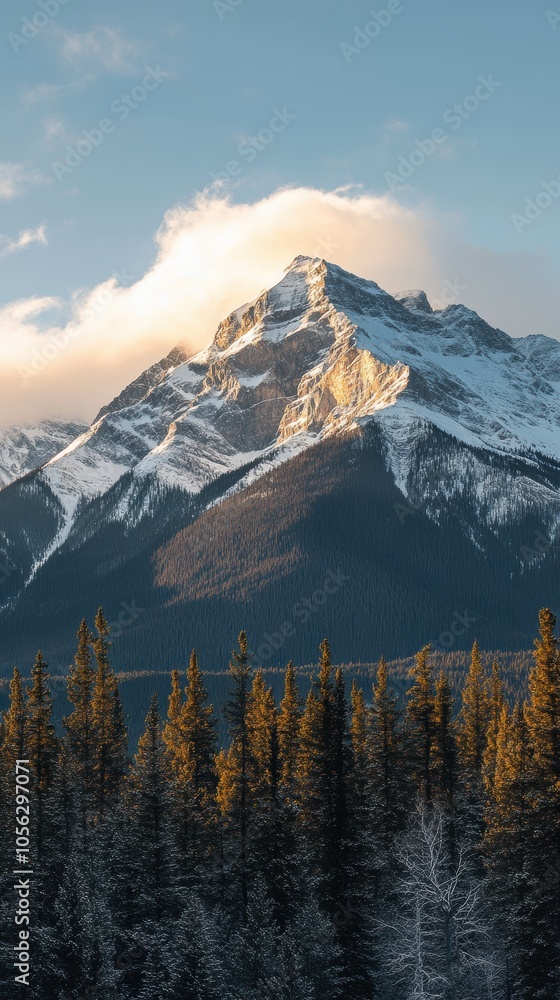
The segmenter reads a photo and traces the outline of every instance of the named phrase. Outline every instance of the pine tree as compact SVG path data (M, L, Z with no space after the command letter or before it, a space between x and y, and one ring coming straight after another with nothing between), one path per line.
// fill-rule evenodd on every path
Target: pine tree
M355 996L371 997L373 986L372 978L374 945L372 916L375 902L372 891L376 886L378 860L374 835L374 814L372 803L369 718L363 691L354 680L351 691L352 712L350 728L351 744L351 768L348 783L348 816L346 832L347 846L347 881L344 900L339 903L337 914L335 918L343 951L345 970L345 989Z
M214 759L217 722L214 715L213 706L208 704L208 698L199 666L196 651L192 650L187 676L186 698L179 715L179 738L180 780L188 790L195 809L201 816L207 812L216 786Z
M238 637L239 651L233 651L230 663L230 674L233 684L224 712L228 725L231 742L229 751L218 754L216 761L218 776L217 800L221 815L226 847L232 847L230 858L225 860L230 868L230 881L237 887L239 903L243 920L246 916L248 901L248 851L249 799L249 764L248 729L249 683L252 655L249 651L246 633L242 631Z
M189 895L186 899L184 909L174 927L167 946L165 965L169 971L169 987L162 992L160 983L155 984L156 992L146 991L141 1000L152 1000L156 996L173 1000L180 997L204 1000L233 1000L234 992L229 990L223 960L224 944L216 921L197 896ZM238 987L237 970L232 967L230 975Z
M320 904L334 921L341 912L354 914L350 894L356 886L359 867L357 856L352 857L351 802L352 762L349 724L343 672L337 669L333 684L330 645L325 639L320 646L321 654L318 676L309 694L301 724L298 801L299 818ZM341 973L347 989L362 997L365 986L362 964L357 962L362 936L360 922L350 919L337 920L337 936L341 949Z
M399 729L399 717L397 697L390 687L387 662L382 657L378 665L370 713L369 732L369 749L372 803L375 833L383 856L382 865L387 860L394 835L404 827L407 796L407 780L405 772L402 735Z
M459 749L462 766L468 777L468 785L478 791L481 785L484 752L486 745L490 708L485 675L478 645L475 640L472 648L470 668L463 690L459 734Z
M293 803L295 795L297 778L297 767L300 725L301 721L301 705L294 667L291 660L286 667L284 698L281 703L277 722L280 771L280 786L287 803Z
M3 715L2 748L2 757L6 767L12 770L16 759L26 759L25 744L26 705L21 676L17 666L13 672L13 677L10 683L10 707Z
M107 904L107 872L100 866L95 852L84 852L77 846L65 860L62 870L62 881L53 907L54 927L47 940L50 945L50 971L41 977L41 985L45 996L72 998L86 1000L102 997L114 1000L123 993L116 991L117 972L115 968L113 944L114 930ZM48 988L52 982L52 993Z
M485 788L487 795L492 795L496 767L497 745L502 713L505 702L499 664L495 659L492 664L490 684L489 711L489 717L483 763L483 775Z
M116 799L122 787L127 761L127 732L117 682L109 661L110 639L110 627L100 607L95 622L96 634L93 645L97 666L93 688L91 712L95 739L93 765L94 809L102 816L112 800Z
M180 784L180 764L178 756L181 744L180 721L183 704L183 696L181 687L179 670L175 669L171 675L171 692L169 697L167 719L162 736L166 749L169 766L177 784Z
M518 705L511 716L505 703L502 708L496 743L496 763L492 794L486 810L486 829L483 843L487 865L491 878L491 887L505 941L509 944L509 963L513 982L520 984L526 962L527 943L524 927L528 893L526 862L531 853L530 820L529 749L527 726L523 711ZM507 991L513 988L510 980Z
M556 618L548 608L540 611L540 637L535 644L535 665L529 678L530 700L526 713L530 753L531 808L529 818L531 848L525 860L525 870L529 883L523 914L526 922L525 933L527 942L523 981L525 992L549 1000L556 1000L560 971L560 654L555 634Z
M434 740L433 755L434 787L436 796L447 811L448 816L452 816L454 811L457 776L457 752L453 721L454 709L454 701L449 682L445 674L441 673L437 679L434 706Z
M556 618L549 609L543 609L540 613L540 638L535 641L535 665L529 678L530 702L527 711L527 720L529 728L535 773L543 793L560 797L560 653L555 632Z
M408 692L408 700L405 724L407 747L413 779L418 792L426 802L431 802L433 787L433 751L435 735L434 715L435 709L432 674L433 670L430 659L431 648L428 644L417 654L415 666L409 672L413 682Z
M331 858L331 836L334 820L333 765L334 697L329 641L324 640L321 645L321 655L318 678L314 681L307 698L300 728L300 751L298 765L298 815L309 854L309 860L317 878L324 883Z
M171 804L157 695L153 695L145 722L145 729L139 741L127 785L126 809L130 822L133 852L132 856L141 892L135 900L138 911L144 919L160 920L163 913L172 910L171 890L176 880L175 851L172 843L171 828Z
M88 813L93 807L95 733L93 721L92 701L94 677L91 648L92 637L86 621L82 620L77 634L78 644L77 652L70 673L68 683L68 700L74 707L72 713L62 721L66 730L65 747L68 773L71 778L73 792L76 802L76 808L83 835L85 837Z
M184 701L181 694L178 671L173 673L172 690L169 702L168 720L163 733L167 757L171 771L179 831L179 841L183 854L190 884L197 884L203 868L215 850L215 835L216 817L215 813L216 771L214 762L217 723L212 705L208 705L208 698L195 650L193 650L189 662Z
M346 698L344 676L342 670L338 668L335 674L333 705L332 755L333 779L333 807L332 854L331 861L334 878L332 883L336 901L345 899L348 892L348 851L350 840L349 792L351 779L352 763L348 713L348 706Z
M47 666L40 650L32 668L32 685L27 690L27 700L28 712L25 727L25 739L26 751L29 759L35 798L35 841L37 862L41 863L46 845L47 820L46 797L54 779L56 760L58 752L58 743L52 718L53 706L49 688Z

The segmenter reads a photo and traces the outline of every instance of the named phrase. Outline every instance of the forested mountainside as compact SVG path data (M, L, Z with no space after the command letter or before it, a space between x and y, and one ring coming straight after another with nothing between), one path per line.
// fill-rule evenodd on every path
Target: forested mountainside
M491 526L480 520L480 474L506 493L513 474L511 460L463 446L433 428L416 438L415 472L409 478L410 499L405 499L387 468L381 435L375 424L343 439L323 441L216 504L216 492L235 484L222 482L190 500L175 491L161 502L157 515L128 526L106 519L104 504L83 513L84 537L64 546L35 577L15 603L1 615L3 639L0 660L4 677L15 663L29 662L41 644L51 664L65 665L73 653L66 622L93 615L101 600L114 629L114 652L120 670L172 669L190 645L196 645L209 670L226 662L231 637L243 623L262 655L262 666L282 666L287 648L297 662L310 662L321 636L335 631L334 646L337 661L411 655L427 638L443 650L469 648L475 633L486 648L528 649L535 605L553 603L558 592L558 541L547 536L541 509L520 506L515 522ZM517 459L516 473L539 488L543 472ZM427 499L424 483L433 473L443 485ZM457 463L464 470L458 493L452 490ZM122 483L106 503L116 504ZM551 481L559 472L550 466L545 474Z
M499 662L489 665L474 642L466 671L463 658L451 657L464 676L456 694L426 645L408 665L406 693L398 690L405 663L390 671L385 659L348 685L349 670L333 669L329 641L321 641L319 662L306 696L291 662L284 671L282 695L275 696L241 632L229 665L225 740L218 741L218 716L208 697L207 679L193 650L185 674L174 671L166 707L153 695L135 754L131 759L119 683L110 663L110 627L100 609L93 634L82 620L68 683L69 710L61 730L55 731L49 671L41 653L37 653L28 686L15 669L0 732L0 846L4 857L13 850L13 794L21 801L19 864L32 857L33 973L43 999L201 1000L314 1000L430 998L434 1000L557 1000L560 977L560 660L554 613L541 610L526 698L508 703ZM17 998L12 956L3 950L0 969L1 996ZM13 875L4 876L0 885L0 912L5 920L13 905ZM523 674L527 658L511 660Z

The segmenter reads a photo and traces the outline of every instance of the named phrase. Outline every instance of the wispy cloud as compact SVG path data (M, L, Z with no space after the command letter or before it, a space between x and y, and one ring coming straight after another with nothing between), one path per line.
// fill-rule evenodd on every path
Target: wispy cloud
M51 179L46 177L38 171L27 167L25 164L9 161L0 162L0 200L12 200L22 196L26 188L30 185L47 183L51 183Z
M53 100L57 97L63 88L59 86L43 83L34 87L21 91L21 101L24 108L27 109L33 107L41 103Z
M383 128L386 133L390 134L406 132L410 130L411 123L405 120L392 118L385 121Z
M66 138L67 132L65 123L61 117L56 114L52 114L43 120L42 125L42 144L48 148L52 148L55 145L60 143Z
M82 33L58 31L61 42L61 53L63 58L77 68L99 64L108 72L129 74L137 70L137 58L139 54L139 48L136 42L123 38L119 32L115 29L103 26L97 26L90 31Z
M33 244L48 245L45 225L41 225L35 229L22 230L17 238L11 238L4 235L0 234L0 259L25 249Z

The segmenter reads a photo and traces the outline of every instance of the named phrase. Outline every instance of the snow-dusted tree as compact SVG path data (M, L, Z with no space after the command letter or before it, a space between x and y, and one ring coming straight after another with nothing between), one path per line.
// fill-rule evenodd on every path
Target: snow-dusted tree
M149 993L150 965L148 961L146 983L140 1000L152 1000L152 997L173 998L183 997L195 1000L230 1000L231 994L226 984L226 975L223 961L224 947L218 922L197 896L189 893L185 900L181 916L175 924L164 957L167 971L163 989L161 978L158 985L154 982L157 992ZM236 970L232 968L233 975Z
M484 899L484 887L473 875L473 860L469 850L459 845L453 858L449 850L444 814L439 805L431 806L420 800L407 833L396 844L396 861L399 873L396 880L393 916L380 928L385 941L385 972L388 996L400 1000L488 1000L499 995L497 989L502 977L501 961L492 942L491 927Z

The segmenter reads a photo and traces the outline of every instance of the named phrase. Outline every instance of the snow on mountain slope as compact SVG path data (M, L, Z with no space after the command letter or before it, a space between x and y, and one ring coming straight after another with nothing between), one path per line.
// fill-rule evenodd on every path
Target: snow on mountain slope
M424 293L415 290L392 297L375 284L318 259L298 257L278 285L232 313L220 325L211 346L186 362L178 350L146 372L100 413L95 423L49 462L40 474L63 506L66 521L49 552L68 536L81 504L106 494L125 472L132 472L136 484L145 481L196 493L220 475L260 461L251 478L326 436L340 434L373 417L379 422L386 439L388 460L403 493L408 490L412 446L427 426L434 426L466 444L506 454L530 455L535 451L560 460L560 343L542 336L516 340L486 324L476 313L458 304L433 313ZM497 498L490 517L495 518L521 502L518 483L509 499ZM122 495L113 516L124 520L130 515ZM459 483L464 471L458 466L453 474Z
M0 431L0 489L34 469L42 465L67 446L86 428L78 424L63 421L47 420L35 425L16 425Z

